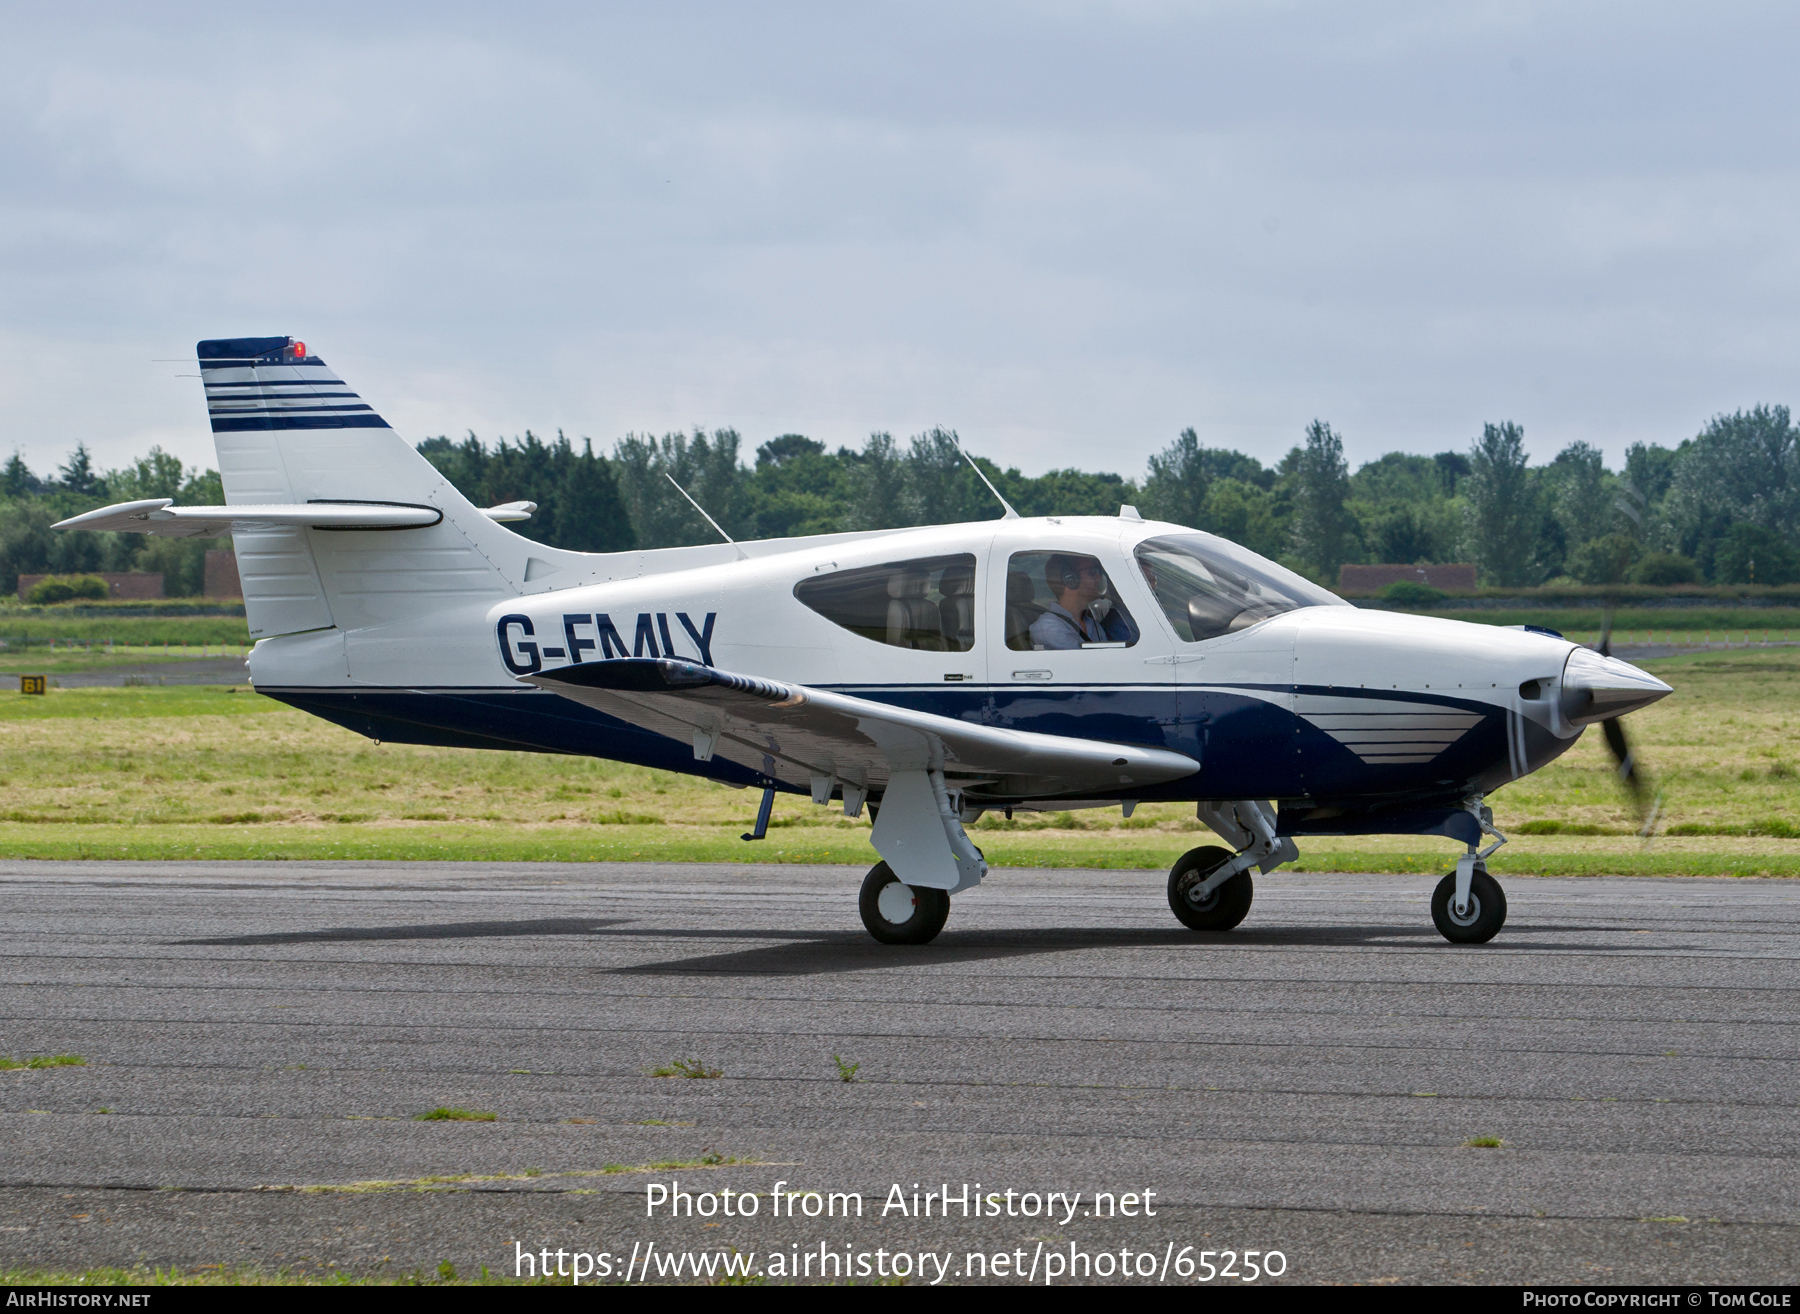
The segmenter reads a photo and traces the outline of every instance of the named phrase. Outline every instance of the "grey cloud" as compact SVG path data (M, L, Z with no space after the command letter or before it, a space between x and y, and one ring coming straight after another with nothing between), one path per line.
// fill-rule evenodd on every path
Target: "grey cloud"
M1484 419L1519 418L1540 458L1570 439L1679 441L1719 408L1791 399L1796 189L1791 10L1773 5L674 5L660 6L328 6L221 13L216 6L12 9L0 71L0 333L15 346L0 374L11 442L45 469L80 438L114 461L157 439L209 460L197 387L146 363L226 332L304 335L409 433L567 428L606 443L626 430L718 423L856 442L870 429L955 425L980 449L1035 470L1066 463L1134 471L1181 426L1271 458L1319 414L1343 431L1351 457L1466 445Z

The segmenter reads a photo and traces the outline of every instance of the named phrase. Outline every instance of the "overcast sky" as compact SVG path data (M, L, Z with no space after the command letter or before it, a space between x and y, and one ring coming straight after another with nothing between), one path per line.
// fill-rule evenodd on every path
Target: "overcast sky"
M81 440L108 466L159 442L191 462L215 464L191 352L200 337L290 334L304 339L407 436L569 431L607 448L624 432L732 425L753 446L783 431L859 446L870 431L955 427L971 449L1032 473L1067 465L1134 474L1183 427L1272 462L1319 416L1339 429L1354 463L1390 450L1465 449L1484 420L1516 419L1540 461L1571 441L1677 443L1722 409L1799 399L1800 181L1795 64L1800 6L1750 3L1040 3L501 5L308 3L296 6L0 4L0 445L47 471Z

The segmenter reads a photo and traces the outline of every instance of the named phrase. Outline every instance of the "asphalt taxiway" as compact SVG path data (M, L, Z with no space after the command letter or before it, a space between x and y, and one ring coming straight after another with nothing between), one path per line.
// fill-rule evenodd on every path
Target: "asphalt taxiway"
M1509 924L1489 946L1450 947L1429 924L1430 877L1279 874L1260 879L1251 917L1230 935L1194 936L1168 914L1161 873L1001 870L956 902L946 932L930 947L880 947L862 932L853 905L861 868L631 864L0 863L0 1055L81 1054L87 1065L0 1071L0 1267L61 1270L116 1264L512 1272L517 1248L891 1246L963 1251L1057 1245L1283 1251L1290 1281L1792 1282L1799 1271L1800 884L1780 880L1512 879ZM880 1217L891 1186L991 1191L1154 1193L1155 1217ZM770 1191L775 1183L862 1195L864 1219L646 1218L646 1185L674 1178L688 1191ZM416 1120L439 1106L495 1113L494 1121ZM716 1077L653 1077L679 1060Z

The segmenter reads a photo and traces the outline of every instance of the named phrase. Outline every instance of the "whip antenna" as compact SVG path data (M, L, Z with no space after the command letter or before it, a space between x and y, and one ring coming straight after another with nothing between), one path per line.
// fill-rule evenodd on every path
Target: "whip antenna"
M671 484L725 541L736 548L740 559L747 559L747 555L743 550L700 505L673 477L665 471L665 476Z
M959 454L963 455L977 475L1000 503L1004 509L1003 519L1009 519L1020 518L1019 514L1002 495L970 455L957 443Z

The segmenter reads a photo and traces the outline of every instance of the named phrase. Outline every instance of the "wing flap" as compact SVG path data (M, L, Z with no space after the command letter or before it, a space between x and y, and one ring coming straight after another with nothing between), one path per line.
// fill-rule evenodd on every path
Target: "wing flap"
M1048 735L979 724L794 684L735 674L668 658L625 658L576 665L520 678L667 738L694 743L697 758L720 755L802 790L824 775L879 794L894 771L941 770L947 782L983 800L1118 796L1121 791L1182 778L1200 769L1192 758L1166 750Z

